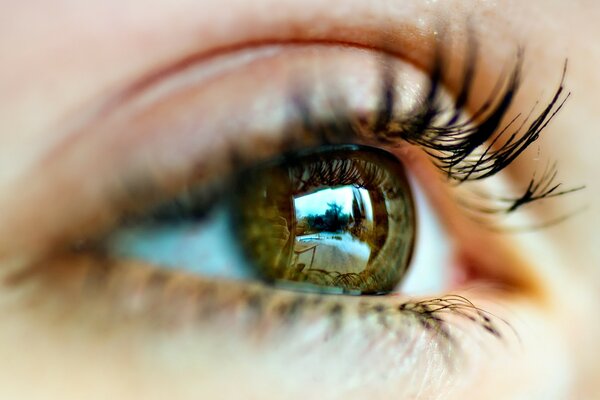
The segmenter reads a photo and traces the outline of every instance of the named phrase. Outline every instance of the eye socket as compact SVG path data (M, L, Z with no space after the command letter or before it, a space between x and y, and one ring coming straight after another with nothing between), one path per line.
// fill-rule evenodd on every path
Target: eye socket
M380 294L398 290L411 262L417 227L414 202L403 164L398 158L380 148L401 152L409 146L403 138L385 138L386 123L413 135L427 127L420 125L422 111L427 108L427 88L432 85L428 77L414 67L378 54L348 49L295 48L288 51L299 58L279 58L255 65L268 70L270 78L279 70L281 91L265 102L253 98L250 103L227 107L227 122L215 117L213 112L202 122L221 121L212 136L218 140L232 135L231 120L249 108L254 114L238 126L235 145L226 146L231 155L215 149L213 154L202 154L207 177L186 179L182 192L172 191L177 196L151 212L133 216L133 224L126 223L111 231L105 244L108 254L119 260L135 260L166 268L183 270L204 278L225 278L231 280L258 280L282 287L323 293ZM330 202L336 206L346 203L339 211L337 226L327 225L325 220ZM435 98L437 106L451 108L451 96L438 88ZM305 63L313 68L303 69L307 79L296 85L289 75ZM214 83L219 93L242 78L236 76ZM261 82L258 90L244 90L258 98L274 79ZM217 187L218 199L205 197L213 182ZM367 207L363 215L352 211L353 202ZM211 168L213 162L225 164L231 159L229 170ZM303 203L318 203L313 216ZM391 125L393 115L410 122ZM387 69L402 83L387 80ZM255 122L278 121L273 127ZM210 89L203 88L201 99ZM245 84L256 82L245 77ZM281 115L274 110L287 110Z
M499 139L494 134L518 84L518 65L497 108L493 100L483 106L476 120L464 114L462 105L471 88L468 83L456 102L442 89L440 58L430 77L398 60L354 49L302 48L285 50L265 58L258 58L245 67L205 83L200 92L191 88L159 96L148 104L142 103L133 120L142 122L141 127L152 124L152 132L169 142L149 140L148 151L126 165L132 173L133 190L117 191L116 197L123 200L111 229L106 245L109 255L142 261L162 267L182 269L202 277L255 278L283 285L312 289L321 292L374 294L388 292L402 279L410 260L414 232L404 228L400 252L393 253L381 273L364 273L384 258L377 255L393 244L392 238L398 233L390 229L384 234L372 232L357 242L368 255L362 270L346 265L333 267L330 263L306 259L305 246L286 244L290 236L309 236L302 233L339 236L313 224L312 231L289 230L290 213L303 214L295 205L287 207L273 207L284 215L268 222L240 212L249 203L268 209L268 199L255 198L257 187L272 187L273 180L288 191L286 197L308 197L328 189L341 193L345 185L352 193L356 182L341 182L330 174L327 182L314 182L295 189L289 168L304 172L303 163L325 166L324 157L351 151L355 154L373 154L361 162L374 165L395 179L405 195L405 221L414 220L411 197L403 170L397 159L373 148L343 147L343 143L359 143L392 149L399 154L409 147L424 151L434 163L451 181L480 180L504 167L530 143L527 135L537 136L538 122L517 143L510 140L497 151L483 144L488 138ZM211 185L226 187L227 177L273 156L277 161L253 167L236 185L227 202L203 198ZM479 243L487 243L462 230L458 254L461 264L482 260ZM117 225L121 217L130 218L130 212L152 216L138 225ZM147 209L173 195L178 196L157 214L146 213ZM503 263L490 255L479 270L497 270ZM273 171L275 166L286 164L287 177L281 178ZM286 269L278 268L280 255L290 260ZM227 106L221 105L223 93L240 94L227 97ZM138 182L151 182L140 190L135 189ZM339 148L318 149L336 142ZM303 80L289 82L302 71ZM556 99L540 118L545 117L555 104ZM382 191L364 189L370 195ZM470 83L467 68L465 82Z
M411 191L403 167L395 157L384 151L364 146L347 145L320 148L295 154L277 162L254 168L241 175L232 202L236 224L235 231L244 252L264 280L293 287L310 288L322 292L340 292L350 294L373 294L390 292L396 287L408 268L415 237L415 212Z

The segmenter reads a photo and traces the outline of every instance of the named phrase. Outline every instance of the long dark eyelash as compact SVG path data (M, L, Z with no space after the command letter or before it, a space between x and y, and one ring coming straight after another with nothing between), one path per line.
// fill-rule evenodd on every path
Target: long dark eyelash
M423 149L448 179L458 184L471 181L483 180L497 174L511 164L540 137L541 133L567 101L571 93L564 93L564 85L567 69L565 62L560 83L549 103L533 118L535 105L527 116L518 115L502 125L520 86L524 52L519 49L511 72L501 76L485 102L466 120L460 120L465 105L469 103L477 68L478 47L475 39L470 38L463 69L460 89L450 110L442 108L438 99L443 78L445 60L441 47L437 46L429 78L429 86L423 101L418 108L403 115L395 115L396 103L396 79L389 63L382 62L380 98L374 121L366 126L367 133L379 143L392 146L400 142L410 143ZM303 96L296 93L291 100L301 121L301 135L320 145L350 143L363 140L365 133L365 122L357 120L342 104L333 103L333 116L327 119L317 118ZM556 182L556 165L539 177L534 174L522 193L511 198L490 198L486 206L467 205L471 209L486 214L509 214L540 200L557 197L583 189L583 187L559 190L562 184ZM173 204L157 214L155 219L191 218L187 213L181 214L178 210L190 210L189 204L201 204L199 212L191 216L201 220L212 201L199 202L196 194L191 193L190 201L186 201L182 207ZM316 168L311 175L311 179L343 179L345 165L339 165L334 175L331 164L323 163L320 168ZM303 147L301 139L297 144L298 136L290 133L286 147L291 149ZM243 171L243 159L232 152L233 164Z
M522 50L517 55L517 62L507 79L500 79L497 86L504 88L498 95L493 91L488 100L466 121L458 121L463 105L468 103L475 72L476 51L472 50L468 55L463 77L462 88L454 103L454 109L450 113L440 107L437 99L443 73L441 65L444 57L437 55L430 78L431 82L426 99L419 109L404 117L393 118L394 99L391 88L396 85L392 74L385 73L381 97L384 99L374 127L374 133L378 139L388 142L398 138L422 148L435 160L435 165L451 179L457 182L462 182L485 179L503 170L539 138L540 134L568 99L569 94L562 96L567 66L566 62L560 85L549 103L523 132L530 115L517 127L513 127L520 114L502 128L502 124L520 86L523 57ZM451 117L443 117L449 113Z
M519 196L507 197L492 196L478 192L472 194L477 197L493 205L479 206L471 202L463 202L465 206L475 211L485 214L509 214L529 204L540 200L558 197L579 191L585 188L584 186L561 190L563 183L557 183L558 168L556 162L547 165L542 175L538 177L534 174L527 186Z
M464 107L469 101L476 73L478 49L476 41L471 38L467 47L466 60L462 74L461 88L450 110L442 108L438 99L444 73L444 58L440 45L437 48L430 74L429 87L420 106L405 115L394 115L397 101L395 92L396 80L391 67L383 63L379 106L373 122L366 127L368 132L379 143L392 146L400 141L406 142L422 148L449 180L458 184L486 179L499 173L510 165L539 139L540 135L568 100L570 93L565 93L565 81L568 64L565 60L559 85L549 103L534 117L535 105L526 116L518 114L508 122L504 122L521 84L524 53L520 48L516 55L516 61L510 72L501 76L485 102L466 120L459 120ZM334 118L323 122L315 122L310 109L301 98L295 97L294 102L303 123L303 129L314 134L323 143L337 143L363 138L365 124L354 120L340 105L334 105ZM520 195L510 199L498 199L506 205L498 209L497 213L512 213L527 205L540 200L561 196L584 189L580 187L558 191L562 184L556 182L556 166L551 172L547 171L539 177L534 175L529 184Z
M451 345L455 345L455 338L451 333L449 323L444 317L447 312L454 317L464 318L476 324L489 334L499 339L503 338L498 322L502 322L509 327L512 327L506 321L500 320L496 317L474 305L471 301L462 296L456 295L449 295L439 298L434 298L417 301L408 301L403 303L398 306L398 310L405 312L412 313L416 318L419 323L425 330L433 332L442 340Z

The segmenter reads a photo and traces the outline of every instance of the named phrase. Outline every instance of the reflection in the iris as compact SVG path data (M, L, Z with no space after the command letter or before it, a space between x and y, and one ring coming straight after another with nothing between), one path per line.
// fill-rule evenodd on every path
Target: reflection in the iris
M279 260L280 279L286 281L305 282L332 287L349 287L358 286L358 282L366 280L374 274L372 270L375 266L372 262L376 257L388 237L389 217L385 196L381 188L375 187L367 188L348 185L320 188L313 191L292 196L286 222L289 233L286 249L281 252L288 257Z
M330 272L343 271L351 273L360 273L366 269L371 252L371 238L373 231L373 212L368 190L349 186L323 190L294 198L295 217L294 242L294 249L290 267L297 271L320 270Z

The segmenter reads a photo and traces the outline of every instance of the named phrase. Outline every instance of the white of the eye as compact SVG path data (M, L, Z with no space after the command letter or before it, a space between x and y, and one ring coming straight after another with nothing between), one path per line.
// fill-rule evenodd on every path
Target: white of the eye
M423 192L414 178L410 178L414 198L417 217L417 231L413 256L408 273L400 285L398 291L404 294L413 295L430 295L441 292L447 287L450 276L449 269L451 257L451 243L439 221L428 198Z
M172 227L126 229L113 236L109 242L109 249L112 254L121 257L140 260L162 267L184 270L191 273L206 277L226 277L230 279L249 279L252 275L232 235L231 224L231 219L226 209L223 207L216 210L204 221L199 224L178 224Z

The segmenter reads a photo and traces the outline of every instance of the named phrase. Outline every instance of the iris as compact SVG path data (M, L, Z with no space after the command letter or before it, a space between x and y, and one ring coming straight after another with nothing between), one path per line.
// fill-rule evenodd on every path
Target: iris
M403 166L398 159L383 150L358 145L340 145L323 147L296 153L254 168L240 175L231 207L235 216L236 231L242 249L264 280L287 286L293 286L327 292L354 294L377 294L392 291L404 276L409 265L415 237L415 212L412 194Z

